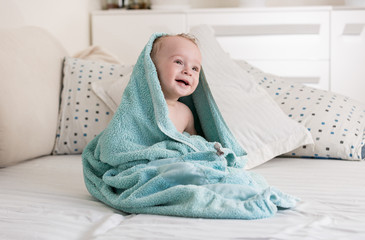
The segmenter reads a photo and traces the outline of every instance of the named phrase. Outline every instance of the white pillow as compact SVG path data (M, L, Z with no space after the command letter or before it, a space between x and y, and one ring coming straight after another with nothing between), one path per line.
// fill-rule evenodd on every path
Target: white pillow
M64 63L64 70L63 87L61 95L61 105L59 115L55 146L53 152L55 154L80 154L89 141L91 140L105 128L109 122L113 114L110 108L102 101L98 98L92 90L91 85L94 82L112 81L121 78L129 68L122 65L113 64L67 57Z
M277 76L265 73L244 61L239 61L240 66L248 73L252 74L256 82L260 84L280 106L283 111L291 118L297 121L306 127L312 135L315 144L314 147L303 146L284 155L295 157L328 158L354 160L364 159L364 154L362 153L365 149L364 145L365 141L365 105L350 98L339 94L306 86L302 84L286 81Z
M112 111L114 113L115 113L121 101L122 95L129 81L133 68L133 66L128 66L123 72L126 74L122 74L120 78L115 79L108 81L96 81L91 84L94 92Z
M267 92L256 83L252 76L245 71L225 53L215 38L213 29L207 26L199 26L192 29L190 33L197 37L203 60L202 65L207 80L210 88L222 115L233 134L241 145L247 152L248 162L245 168L252 168L261 164L277 156L297 148L300 146L313 143L311 136L307 129L287 116L267 93Z
M121 64L119 58L114 55L104 48L100 46L90 46L73 55L74 59L75 58L86 60L90 60L100 62L104 62L116 64Z

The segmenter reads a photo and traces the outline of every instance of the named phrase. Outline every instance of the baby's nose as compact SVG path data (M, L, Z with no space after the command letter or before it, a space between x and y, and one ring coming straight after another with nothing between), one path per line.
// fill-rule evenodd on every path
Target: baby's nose
M189 69L185 68L183 71L183 74L190 75L191 75L191 71L190 73Z

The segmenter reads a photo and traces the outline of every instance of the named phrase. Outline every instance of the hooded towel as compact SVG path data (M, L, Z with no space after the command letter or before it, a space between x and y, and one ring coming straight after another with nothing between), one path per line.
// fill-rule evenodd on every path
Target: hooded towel
M214 100L202 69L197 90L190 96L180 99L192 109L199 135L191 135L178 132L168 116L168 109L160 86L156 69L151 59L150 54L154 40L164 34L157 33L152 35L138 59L128 84L123 94L121 103L107 128L87 145L82 155L85 184L88 190L93 196L108 205L123 212L207 218L255 219L269 217L274 215L279 207L288 208L295 206L297 199L269 186L261 176L245 170L246 153L232 134L224 120Z

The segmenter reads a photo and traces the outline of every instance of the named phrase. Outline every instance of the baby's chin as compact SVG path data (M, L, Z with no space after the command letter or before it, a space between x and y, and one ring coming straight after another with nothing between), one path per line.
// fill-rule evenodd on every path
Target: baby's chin
M182 86L176 86L172 89L168 89L170 90L168 92L167 89L162 89L162 91L166 99L166 96L170 96L167 98L174 99L179 99L179 98L188 96L194 93L194 92L196 88L195 86L192 86L189 85L189 86L180 87Z
M189 95L193 94L196 88L192 88L191 85L187 91L183 91L180 93L181 97L189 96Z

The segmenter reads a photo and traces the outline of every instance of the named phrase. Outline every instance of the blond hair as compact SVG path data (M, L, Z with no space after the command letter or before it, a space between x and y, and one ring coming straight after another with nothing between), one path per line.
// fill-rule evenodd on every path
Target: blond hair
M164 35L157 38L154 41L150 55L153 61L157 53L161 47L163 39L169 37L181 37L191 41L192 42L197 46L198 46L198 42L197 38L190 34L184 33L179 33L181 34L169 35Z

